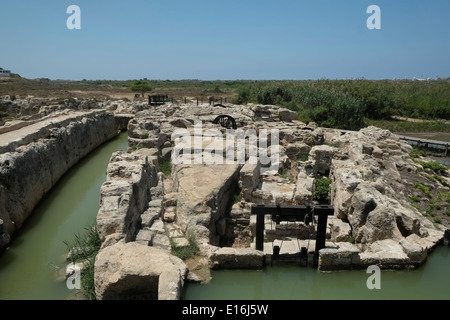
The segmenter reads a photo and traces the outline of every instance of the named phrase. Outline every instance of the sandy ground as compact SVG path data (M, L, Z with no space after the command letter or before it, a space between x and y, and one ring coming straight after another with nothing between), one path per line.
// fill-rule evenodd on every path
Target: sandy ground
M89 91L74 90L69 92L79 95L92 96L106 96L117 99L124 99L126 98L133 101L135 94L134 92L129 92L109 91Z

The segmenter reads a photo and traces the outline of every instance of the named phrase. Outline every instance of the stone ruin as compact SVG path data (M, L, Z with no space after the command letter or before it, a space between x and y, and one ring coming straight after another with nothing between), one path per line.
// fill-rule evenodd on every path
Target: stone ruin
M411 176L421 176L423 168L409 156L413 148L388 131L369 126L357 132L343 132L297 121L296 112L275 106L243 105L227 105L225 109L207 105L180 105L168 103L135 113L128 125L129 152L114 152L108 167L107 180L101 188L101 204L96 223L103 244L96 261L96 291L98 299L119 299L136 296L143 290L142 296L157 299L180 299L184 281L207 281L198 270L206 268L261 268L269 261L276 241L282 253L294 253L305 247L308 252L314 251L315 223L289 222L276 224L270 218L266 219L264 252L255 250L255 217L251 215L251 206L259 204L298 205L315 206L315 182L318 177L327 177L331 180L330 203L335 209L335 215L328 220L326 247L320 251L318 270L333 270L363 268L374 264L384 268L411 268L423 264L431 250L442 241L445 227L433 223L408 201L411 190ZM271 132L265 139L265 158L254 158L249 140L245 140L244 161L237 156L237 143L227 144L218 134L226 135L227 129L214 122L217 116L225 113L235 120L238 129ZM171 255L171 246L187 246L193 234L201 250L200 259L188 267L182 260ZM191 148L177 148L173 132L182 132L190 138L182 141ZM435 187L447 192L450 179L446 176L447 185L437 182ZM174 153L188 161L176 163ZM229 162L221 161L226 154L232 154ZM163 173L169 165L170 172Z

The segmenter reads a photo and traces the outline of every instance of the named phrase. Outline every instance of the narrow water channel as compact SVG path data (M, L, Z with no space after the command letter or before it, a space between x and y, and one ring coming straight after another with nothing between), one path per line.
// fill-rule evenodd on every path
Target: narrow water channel
M69 299L73 294L67 287L64 277L66 262L67 248L64 241L72 242L76 234L82 234L86 228L94 223L99 207L101 185L106 179L106 171L109 160L113 152L127 149L127 133L122 133L117 137L99 147L67 172L45 198L40 202L22 228L15 237L10 247L0 258L0 300L62 300Z

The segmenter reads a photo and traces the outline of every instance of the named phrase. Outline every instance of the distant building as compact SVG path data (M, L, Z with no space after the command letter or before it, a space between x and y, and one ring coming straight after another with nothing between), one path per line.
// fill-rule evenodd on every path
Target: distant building
M0 77L9 77L11 75L11 71L9 70L5 70L2 68L0 68Z

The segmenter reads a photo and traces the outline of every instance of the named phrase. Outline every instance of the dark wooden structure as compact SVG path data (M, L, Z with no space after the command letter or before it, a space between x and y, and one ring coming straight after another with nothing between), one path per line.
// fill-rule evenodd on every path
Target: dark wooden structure
M253 205L250 213L257 215L256 230L256 250L263 251L264 247L264 225L265 215L270 214L273 221L277 223L284 221L293 221L291 222L301 221L307 223L313 222L313 216L318 216L316 242L314 257L314 267L318 267L318 260L319 250L325 247L327 222L329 216L334 216L334 210L333 206L327 205L322 205L310 207L308 206L288 206L266 205Z
M219 115L221 116L217 116L213 121L214 124L219 124L223 127L228 129L232 129L231 128L235 130L237 129L237 125L235 119L232 117L228 115Z
M152 106L164 105L165 103L169 101L169 99L167 95L150 95L148 96L149 100L148 104Z
M450 248L450 229L446 229L444 235L444 246L446 243L448 247L449 246Z

